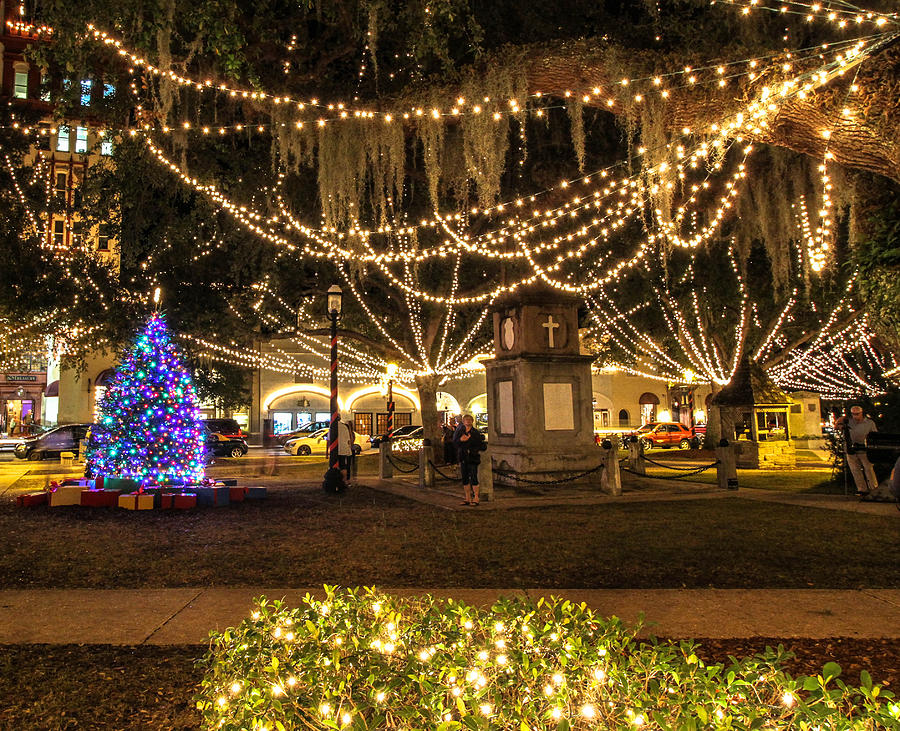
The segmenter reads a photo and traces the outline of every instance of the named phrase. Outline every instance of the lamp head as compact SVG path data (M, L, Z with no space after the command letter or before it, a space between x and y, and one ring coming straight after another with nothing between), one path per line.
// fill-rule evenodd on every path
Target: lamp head
M332 285L327 291L327 311L329 315L336 316L340 316L342 308L342 289L337 285Z
M398 370L398 365L394 363L386 363L386 370L388 378L393 379L396 374Z

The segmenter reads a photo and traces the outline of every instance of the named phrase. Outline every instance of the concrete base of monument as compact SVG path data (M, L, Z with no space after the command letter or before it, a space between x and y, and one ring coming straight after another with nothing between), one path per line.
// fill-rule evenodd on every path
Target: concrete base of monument
M540 486L528 481L543 482L565 480L564 484L572 485L581 484L591 484L599 486L601 473L602 452L597 446L579 447L569 450L539 451L522 447L492 445L490 449L495 472L494 479L498 485ZM574 480L566 479L589 470L593 471Z

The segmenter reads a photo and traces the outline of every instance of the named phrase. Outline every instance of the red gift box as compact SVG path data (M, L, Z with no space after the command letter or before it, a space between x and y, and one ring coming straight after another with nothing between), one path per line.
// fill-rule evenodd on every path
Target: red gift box
M96 490L90 489L81 491L81 505L93 507L116 507L118 504L118 498L122 491L112 490Z
M174 507L177 509L189 509L196 508L197 504L197 498L195 494L189 494L186 493L182 494L174 494Z
M38 492L34 493L19 495L16 498L16 504L20 507L29 507L48 503L48 492Z
M241 502L245 500L246 492L246 488L242 487L236 487L232 486L228 488L229 494L229 502Z

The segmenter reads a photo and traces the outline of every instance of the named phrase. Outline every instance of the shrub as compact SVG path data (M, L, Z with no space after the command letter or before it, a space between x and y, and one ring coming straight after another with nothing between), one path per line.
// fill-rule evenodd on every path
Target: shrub
M208 729L292 730L297 729L577 729L600 728L691 729L708 728L851 729L900 728L900 707L863 672L861 688L850 688L837 679L841 668L830 662L818 677L791 678L778 668L787 655L782 647L751 658L711 666L698 659L693 642L639 641L636 627L626 627L617 619L600 619L588 608L565 601L500 600L489 610L480 610L452 600L400 599L368 589L340 590L327 586L324 601L307 596L299 609L261 598L250 619L213 636L204 662L207 670L197 701Z

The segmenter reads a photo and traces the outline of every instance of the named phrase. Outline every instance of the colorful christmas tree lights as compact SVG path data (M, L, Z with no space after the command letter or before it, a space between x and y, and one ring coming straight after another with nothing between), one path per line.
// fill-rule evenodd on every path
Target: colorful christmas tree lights
M200 425L196 396L190 375L182 363L178 348L173 344L163 316L153 314L118 368L106 393L98 404L99 419L91 434L86 459L90 474L131 478L145 485L168 483L197 483L204 478L205 429Z

